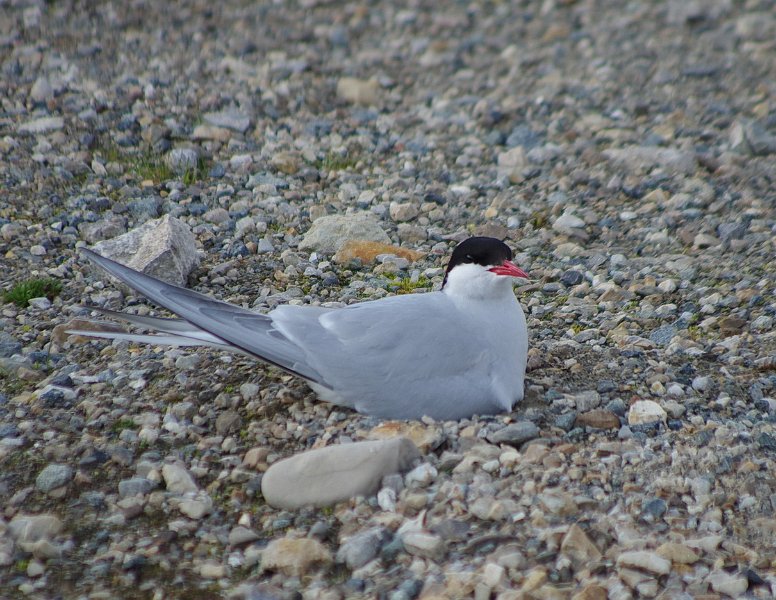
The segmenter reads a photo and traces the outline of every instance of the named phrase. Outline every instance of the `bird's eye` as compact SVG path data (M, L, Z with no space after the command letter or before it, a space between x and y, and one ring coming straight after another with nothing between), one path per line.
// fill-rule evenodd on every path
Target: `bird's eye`
M474 262L474 257L470 254L468 254L464 257L469 261Z

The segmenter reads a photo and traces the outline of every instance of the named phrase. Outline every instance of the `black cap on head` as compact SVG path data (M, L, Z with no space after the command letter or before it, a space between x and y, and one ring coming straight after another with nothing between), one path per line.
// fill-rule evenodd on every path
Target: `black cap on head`
M487 267L500 265L507 260L511 261L513 257L511 249L502 241L495 238L487 237L471 237L460 243L454 250L448 263L443 284L443 288L451 271L456 265L471 263Z

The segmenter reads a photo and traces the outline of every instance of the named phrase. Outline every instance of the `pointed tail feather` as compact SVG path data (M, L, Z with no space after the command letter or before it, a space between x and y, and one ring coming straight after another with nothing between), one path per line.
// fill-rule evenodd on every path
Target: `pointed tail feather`
M87 249L82 249L88 258L133 289L165 308L182 317L183 321L164 319L161 327L158 319L142 316L141 321L157 323L151 327L180 336L184 323L209 335L199 340L234 346L238 349L315 383L326 385L320 374L307 364L304 352L275 328L271 318L209 297L191 290L171 285L155 278L141 273ZM142 324L134 315L129 315L136 323Z

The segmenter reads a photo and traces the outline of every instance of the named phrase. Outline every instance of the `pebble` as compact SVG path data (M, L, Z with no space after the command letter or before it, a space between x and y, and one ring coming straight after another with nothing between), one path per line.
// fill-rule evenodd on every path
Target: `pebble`
M120 481L118 487L120 497L130 497L138 495L144 495L148 493L157 486L154 482L144 477L134 477L132 478Z
M333 559L329 550L317 540L308 538L297 539L286 537L272 540L263 551L261 557L261 570L268 570L277 571L287 576L299 577L307 574L317 567L326 567L332 563Z
M191 519L198 520L211 513L213 508L213 502L209 495L203 492L199 492L195 494L188 494L178 505L180 512Z
M61 117L43 117L31 120L19 125L17 128L17 132L23 134L42 134L60 130L64 128L64 119Z
M585 221L569 212L565 212L555 220L553 224L553 229L561 231L568 229L585 228Z
M595 544L579 525L573 524L568 530L564 536L560 548L562 553L570 558L576 565L580 566L596 562L601 559L601 552Z
M367 214L355 214L344 216L337 215L321 217L315 220L299 244L299 250L315 250L319 252L332 254L338 251L347 241L360 240L372 241L389 244L391 240L374 218Z
M38 475L36 479L36 488L45 493L51 492L51 491L66 485L72 480L74 474L73 470L70 466L61 464L50 464L43 469Z
M376 558L382 545L388 536L385 530L381 528L372 528L347 538L341 542L336 555L336 561L340 563L345 563L349 569L354 570L359 569Z
M184 494L188 492L197 492L199 488L191 475L182 464L166 464L162 466L161 473L168 491L174 494Z
M199 156L196 150L188 148L177 148L170 151L166 158L167 163L171 170L178 174L182 174L196 169L199 160Z
M379 104L381 96L379 82L373 78L366 80L350 77L342 77L337 81L336 92L338 97L348 102L367 106Z
M628 424L632 426L650 424L658 422L665 422L667 418L667 412L657 403L650 400L641 400L632 404L628 412Z
M227 111L210 112L204 113L202 116L205 122L213 126L230 130L240 133L245 133L250 126L250 117L238 111L226 110Z
M602 429L620 429L620 423L619 417L611 411L603 409L595 409L576 415L576 425Z
M488 440L492 443L497 444L506 444L518 446L539 436L540 432L539 428L533 423L529 421L521 421L507 426L488 436Z
M12 518L8 524L8 531L13 538L22 546L36 543L54 538L62 531L63 525L62 521L55 515L42 513L44 514L32 515L18 514Z
M711 572L708 576L707 580L715 592L727 595L734 598L742 597L750 586L746 576L719 570Z
M624 552L617 557L616 562L618 567L626 567L640 570L659 575L667 575L671 570L671 562L662 557L655 552L647 551L631 551Z
M359 495L371 495L376 493L383 478L387 475L404 471L419 457L419 451L408 438L398 437L382 441L374 441L335 445L301 453L273 464L267 471L262 480L262 492L266 501L273 506L291 509L307 506L326 506Z

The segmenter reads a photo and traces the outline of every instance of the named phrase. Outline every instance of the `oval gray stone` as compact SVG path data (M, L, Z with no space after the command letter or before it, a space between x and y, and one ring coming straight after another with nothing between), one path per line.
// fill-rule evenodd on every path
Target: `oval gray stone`
M36 479L36 485L37 489L45 493L65 485L73 478L73 470L69 465L54 464L50 464L41 471Z
M120 481L118 487L119 491L119 495L121 498L132 497L138 495L143 495L147 494L156 487L156 483L143 477L133 477L131 478Z
M486 438L493 444L507 444L517 446L523 443L539 436L540 430L535 424L529 421L523 421L511 424L495 432Z
M262 477L262 492L268 504L277 508L294 509L306 506L324 507L360 495L368 496L376 493L384 476L407 470L420 453L414 444L407 438L398 437L385 440L359 442L326 447L301 453L273 464Z

